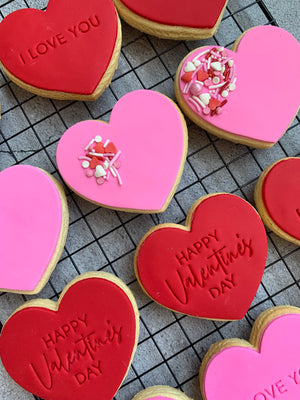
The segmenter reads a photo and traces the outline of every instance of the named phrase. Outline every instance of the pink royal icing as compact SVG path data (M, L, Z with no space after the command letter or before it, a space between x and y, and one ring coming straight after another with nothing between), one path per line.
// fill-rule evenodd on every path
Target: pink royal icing
M249 347L226 347L210 359L205 371L203 388L206 400L269 400L274 399L295 400L300 398L300 344L299 340L300 324L300 314L284 314L272 320L265 328L260 339L259 352Z
M300 103L300 80L295 78L299 75L300 63L300 45L294 37L284 30L273 26L261 26L248 30L241 39L236 52L227 49L223 52L221 48L216 46L203 47L190 54L185 60L179 75L179 86L184 100L191 110L205 121L217 128L230 133L256 140L274 143L279 139L286 130L296 114ZM200 67L194 64L198 55L208 50L212 52L214 48L216 54L221 52L233 61L233 65L227 63L229 72L227 81L235 85L225 93L226 104L221 107L222 112L211 115L210 110L205 110L193 96L202 98L195 85L197 71ZM183 77L187 72L187 66L191 68L193 77L189 87ZM236 75L236 86L235 84L234 75ZM204 54L200 59L206 58ZM220 92L217 97L222 97ZM221 83L225 80L221 77Z
M174 104L166 97L157 92L145 90L129 92L119 100L113 109L109 124L101 121L86 121L76 124L67 130L60 140L57 150L57 164L63 178L71 188L82 196L94 202L113 208L137 210L161 210L167 200L176 180L184 158L185 150L185 133L184 124L181 116ZM121 151L120 160L121 165L118 171L122 179L122 186L118 179L110 177L109 182L99 185L94 178L88 178L82 169L81 163L77 158L84 155L84 149L98 134L104 141L108 139L115 144L116 148Z
M60 196L56 186L49 176L40 169L27 165L17 165L4 170L0 174L0 185L1 189L0 204L0 289L30 291L34 290L47 268L56 248L61 229L62 219L62 208Z

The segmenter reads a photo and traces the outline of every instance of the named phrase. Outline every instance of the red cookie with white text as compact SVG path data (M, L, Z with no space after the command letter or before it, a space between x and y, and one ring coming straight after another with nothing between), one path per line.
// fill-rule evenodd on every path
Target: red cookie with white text
M201 318L220 320L235 320L243 318L253 299L260 283L265 266L267 254L267 242L266 233L262 222L257 212L249 203L237 196L224 193L217 193L202 197L193 205L188 214L185 226L174 224L162 224L150 229L141 240L136 251L134 261L136 275L144 291L154 300L160 304L174 311Z
M10 14L0 22L0 62L4 71L10 79L23 88L38 95L55 99L93 100L98 98L109 84L117 67L121 44L121 28L119 19L112 0L87 0L83 2L79 0L49 0L46 11L31 8L18 10Z
M288 157L277 161L273 163L265 169L258 179L255 189L255 200L258 211L265 225L282 238L300 246L300 157Z
M221 21L228 0L190 0L184 3L180 0L149 0L145 1L135 0L113 0L121 17L129 24L143 32L162 38L180 40L192 40L208 38L215 34Z
M102 272L89 272L75 278L63 291L57 303L52 301L39 299L26 302L13 313L4 325L0 338L0 357L7 372L18 384L28 391L46 400L89 400L94 399L111 400L122 383L130 367L137 345L139 330L138 310L134 297L126 285L114 275Z

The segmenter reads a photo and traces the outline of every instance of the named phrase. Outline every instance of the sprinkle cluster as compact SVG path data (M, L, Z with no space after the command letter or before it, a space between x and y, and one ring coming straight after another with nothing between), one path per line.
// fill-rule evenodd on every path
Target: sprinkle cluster
M77 158L82 161L81 167L86 170L86 177L96 177L96 182L100 185L109 181L111 175L118 180L119 185L122 185L122 180L118 171L121 165L119 159L118 161L121 151L117 149L113 142L107 140L103 144L101 136L97 135L84 149L86 154Z
M216 47L206 50L197 55L192 61L187 61L184 67L184 72L181 77L184 84L182 91L183 94L188 96L188 101L196 108L197 112L206 115L218 115L222 114L223 108L227 102L227 98L230 92L234 91L236 87L235 65L234 60L229 57L227 51L222 47Z

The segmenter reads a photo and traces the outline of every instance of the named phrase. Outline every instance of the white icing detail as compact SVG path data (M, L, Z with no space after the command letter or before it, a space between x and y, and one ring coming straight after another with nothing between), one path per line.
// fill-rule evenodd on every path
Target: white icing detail
M229 93L228 92L227 90L224 90L221 94L222 97L225 98L227 97Z
M82 162L82 167L84 168L88 168L89 166L89 161L86 161L86 160Z
M195 60L194 63L195 66L198 67L200 66L201 62L199 60Z
M193 95L193 99L199 103L202 108L203 108L207 107L205 105L198 97L194 96Z
M229 90L232 91L234 91L236 89L236 85L233 83L232 82L229 86Z
M193 59L193 63L194 62L203 55L209 52L211 50L209 49L206 50L198 55Z
M212 69L216 70L214 71L219 71L219 73L222 69L222 66L220 62L218 61L214 62L212 62L211 65Z
M100 143L102 140L101 136L97 135L95 138L95 142L98 143Z
M228 62L228 66L231 67L233 66L234 62L231 58Z
M209 103L210 98L211 100L211 95L208 93L204 93L199 96L201 101L206 105L210 104Z
M188 72L195 71L196 67L195 66L192 62L188 61L184 69L185 72Z
M105 148L108 144L110 141L108 138L103 146Z
M213 83L215 84L219 84L220 82L220 78L216 76L213 78Z

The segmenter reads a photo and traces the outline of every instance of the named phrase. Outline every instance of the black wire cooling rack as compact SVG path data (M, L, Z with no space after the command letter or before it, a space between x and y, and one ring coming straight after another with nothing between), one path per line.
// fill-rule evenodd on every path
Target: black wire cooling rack
M196 400L201 398L198 379L198 373L202 358L211 344L224 338L237 337L248 339L253 322L260 312L274 305L287 304L300 306L300 249L268 231L269 250L266 269L260 287L248 313L242 321L220 322L197 319L172 312L151 301L141 290L136 280L133 269L133 259L135 247L147 230L155 224L167 222L184 223L188 211L193 202L203 195L215 192L229 192L239 195L252 203L255 183L262 170L272 162L284 157L300 155L300 126L298 116L279 143L268 150L258 150L217 139L189 122L189 144L188 155L183 175L176 193L167 210L163 214L142 215L113 211L96 206L83 200L65 187L70 211L70 223L68 236L64 252L49 282L38 296L28 296L4 293L0 294L0 328L12 312L25 301L34 297L57 299L64 286L80 273L92 270L108 271L118 276L130 287L138 302L141 326L138 348L128 375L116 396L118 400L129 400L139 391L148 386L159 384L169 385L180 389ZM122 23L123 39L119 67L110 86L96 102L55 101L35 96L21 89L8 80L0 69L0 93L2 117L0 124L0 170L19 163L33 165L44 169L60 180L55 158L56 147L59 139L65 130L76 122L87 119L109 120L111 110L118 99L129 91L142 88L160 91L175 100L173 85L175 71L182 58L194 48L208 44L214 44L230 47L243 31L257 25L277 24L263 1L230 0L217 34L209 40L185 42L162 40L144 34ZM17 386L7 375L0 364L0 396L2 400L32 400L33 396ZM46 8L47 1L21 0L0 1L0 20L14 10L25 7Z

